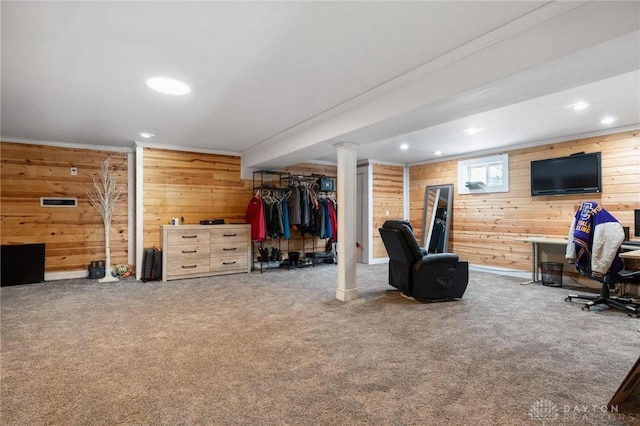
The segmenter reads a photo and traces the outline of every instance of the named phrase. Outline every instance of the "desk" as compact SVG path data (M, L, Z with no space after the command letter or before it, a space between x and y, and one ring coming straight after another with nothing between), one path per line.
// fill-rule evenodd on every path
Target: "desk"
M532 274L531 281L522 284L528 284L536 282L540 280L538 268L540 257L540 246L545 245L566 246L569 241L565 238L549 237L539 236L533 236L529 237L516 239L516 241L526 242L532 244ZM640 250L635 246L622 244L621 247L624 250L634 250L632 251L628 251L620 253L620 257L630 259L640 259Z
M620 255L621 258L628 259L640 260L640 249L639 249L631 251L623 252Z
M566 247L568 240L565 238L556 238L536 236L526 237L527 238L516 239L516 241L520 241L530 243L532 244L532 274L531 281L522 284L528 284L533 283L539 281L538 266L539 261L540 245L562 245Z
M620 257L631 262L625 262L625 269L632 270L636 270L640 269L640 248L635 250L620 253ZM635 285L628 283L624 283L622 286L622 294L628 294L634 297L640 296L640 286Z

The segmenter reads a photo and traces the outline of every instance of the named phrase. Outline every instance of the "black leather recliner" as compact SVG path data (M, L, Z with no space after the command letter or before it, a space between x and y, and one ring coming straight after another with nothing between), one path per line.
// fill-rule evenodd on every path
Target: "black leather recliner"
M426 250L418 245L409 222L400 220L387 220L379 230L380 234L389 256L389 284L399 290L405 295L420 301L429 301L447 299L458 299L462 297L467 287L468 281L468 262L459 261L457 254L450 253L427 254Z

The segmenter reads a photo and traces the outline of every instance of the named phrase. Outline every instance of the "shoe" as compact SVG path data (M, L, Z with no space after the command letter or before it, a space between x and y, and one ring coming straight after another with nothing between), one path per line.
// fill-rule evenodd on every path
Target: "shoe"
M259 248L260 256L258 257L258 261L263 262L269 262L269 251L267 247L267 249Z

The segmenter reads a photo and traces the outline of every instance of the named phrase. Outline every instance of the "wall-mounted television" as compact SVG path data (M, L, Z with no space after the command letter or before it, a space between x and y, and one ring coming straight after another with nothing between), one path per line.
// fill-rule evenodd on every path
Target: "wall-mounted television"
M561 195L602 192L601 173L601 152L594 153L580 153L565 157L531 161L531 196Z

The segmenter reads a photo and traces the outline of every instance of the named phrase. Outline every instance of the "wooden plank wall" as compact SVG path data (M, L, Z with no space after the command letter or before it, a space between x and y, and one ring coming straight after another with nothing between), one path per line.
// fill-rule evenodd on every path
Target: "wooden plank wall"
M92 187L91 175L97 174L99 166L105 158L111 156L111 163L118 171L118 181L122 191L122 198L115 208L110 235L112 264L127 263L128 256L127 175L127 156L123 153L6 142L0 142L0 153L2 166L0 187L1 217L2 230L0 239L2 244L45 243L45 273L56 272L86 270L92 260L104 260L104 230L101 216L91 205L85 192ZM78 199L78 207L72 208L40 207L40 197L74 197ZM69 174L72 166L78 169L76 177Z
M404 166L399 166L372 163L372 170L373 194L372 199L373 221L371 225L371 232L373 237L372 258L384 258L389 257L387 253L378 230L386 220L393 219L403 219L403 182Z
M252 195L252 181L240 179L240 157L232 156L150 148L143 149L143 247L160 247L160 225L169 224L173 217L184 218L183 224L199 224L200 220L222 218L227 223L244 223L247 205Z
M198 224L201 219L225 218L225 223L244 223L247 206L253 194L253 179L240 179L241 157L193 152L145 148L143 154L143 199L144 211L143 215L144 229L143 233L144 247L160 246L160 225L169 223L172 217L184 218L184 224ZM300 231L293 231L290 241L282 239L268 239L262 244L266 247L278 246L285 251L311 251L314 244L317 251L324 249L325 241L307 235L303 238ZM280 172L308 176L314 174L336 177L336 166L304 163L280 170ZM262 180L279 186L279 175L265 175ZM256 176L258 186L260 176Z
M633 228L633 209L640 209L640 138L636 131L509 151L510 193L457 195L457 160L410 167L410 220L420 238L424 190L425 185L453 183L455 187L451 249L472 263L526 270L530 268L530 246L512 239L532 235L565 236L568 225L578 205L587 198L596 200L613 212L624 225ZM126 154L95 150L1 142L2 172L0 186L2 231L1 244L46 242L46 272L87 270L88 262L104 258L103 230L100 216L89 204L86 193L91 184L90 176L107 156L119 157L113 164L118 167L123 194L112 225L112 260L114 264L127 262L127 202L126 197L127 167ZM244 222L246 207L253 191L251 180L240 180L240 157L145 148L143 165L144 193L144 247L159 245L159 225L166 223L173 217L184 217L186 223L197 223L204 218L224 218L227 223ZM590 152L602 151L604 193L585 196L531 197L529 193L529 164L531 160L562 156L581 151ZM373 196L373 258L387 257L377 230L387 218L402 218L402 166L372 164ZM74 209L40 208L40 196L78 197L79 206ZM301 164L284 170L294 174L317 174L336 177L336 166ZM303 251L302 238L294 233L290 250ZM70 176L69 168L78 166L78 176ZM324 245L324 241L315 240L316 249ZM311 245L308 235L304 244L305 250Z
M457 160L450 160L441 162L432 163L416 166L410 166L409 171L409 219L412 225L417 238L420 239L422 234L422 217L424 210L424 198L426 186L435 185L454 184L454 207L456 207L457 195ZM451 222L451 232L453 232L453 228L456 216L448 218Z
M633 131L509 151L509 192L501 193L458 195L457 161L447 161L410 167L410 219L419 235L422 220L424 189L427 185L454 183L454 194L450 249L471 263L526 271L531 269L531 247L525 243L513 241L517 238L532 236L566 237L572 218L582 201L595 200L611 212L625 226L630 226L633 239L633 209L640 209L640 132ZM603 192L599 194L589 194L562 196L530 197L530 161L564 156L579 152L602 152L602 168Z

